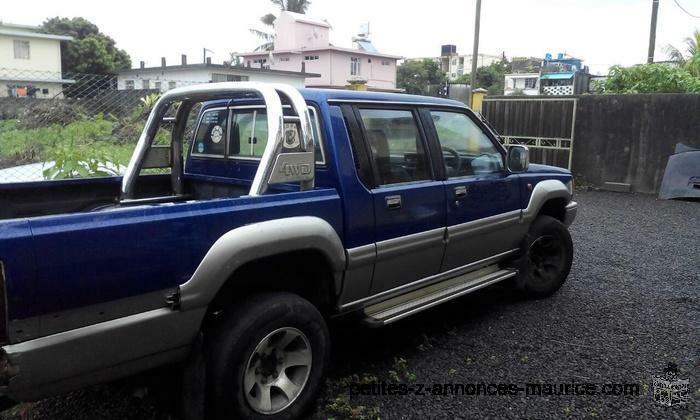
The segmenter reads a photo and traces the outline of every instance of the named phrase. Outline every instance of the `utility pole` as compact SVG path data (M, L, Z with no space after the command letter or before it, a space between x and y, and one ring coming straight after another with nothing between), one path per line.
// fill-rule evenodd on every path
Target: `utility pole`
M647 63L654 63L654 58L656 35L657 19L659 3L659 0L652 0L652 10L651 23L649 45L648 54L648 58Z
M472 60L471 76L470 85L470 105L472 105L473 99L473 92L476 86L476 77L478 60L479 38L480 26L480 22L481 0L476 0L475 28L474 41Z

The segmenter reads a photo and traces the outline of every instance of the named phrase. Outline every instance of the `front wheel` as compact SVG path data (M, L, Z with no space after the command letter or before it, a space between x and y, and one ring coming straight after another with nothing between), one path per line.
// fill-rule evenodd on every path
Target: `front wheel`
M524 245L524 254L520 266L520 287L527 296L537 298L549 296L558 290L564 283L570 271L573 259L573 244L568 229L558 220L549 216L539 216L534 221L530 229Z
M208 342L208 373L210 398L209 413L214 419L292 419L301 416L313 400L323 378L330 354L330 339L326 324L322 316L312 304L299 296L289 293L266 293L251 297L239 307L225 315L221 323L216 326Z

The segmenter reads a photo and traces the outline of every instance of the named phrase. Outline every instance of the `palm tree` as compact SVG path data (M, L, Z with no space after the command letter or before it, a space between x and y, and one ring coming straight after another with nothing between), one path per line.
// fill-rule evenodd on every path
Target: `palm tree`
M311 3L309 0L270 0L274 5L278 6L281 11L288 11L298 13L305 14ZM270 32L262 31L254 28L249 31L257 36L264 42L254 50L256 51L269 51L273 49L274 45L274 34ZM276 17L273 13L268 13L260 18L260 20L266 27L272 27Z
M670 60L682 66L684 66L691 60L700 53L699 47L700 45L700 30L695 29L692 37L685 38L684 42L686 45L686 50L687 56L679 49L672 45L667 45L664 49Z

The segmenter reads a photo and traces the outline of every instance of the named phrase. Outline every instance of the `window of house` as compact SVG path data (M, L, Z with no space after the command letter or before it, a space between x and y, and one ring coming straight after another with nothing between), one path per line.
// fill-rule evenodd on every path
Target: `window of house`
M361 109L360 113L362 122L371 151L376 179L378 186L431 179L429 171L428 160L413 112L406 110L372 109Z
M14 50L14 59L30 59L30 46L29 41L19 40L13 40Z
M319 60L319 56L317 55L308 55L304 57L305 61L310 61Z
M161 90L161 87L162 85L160 81L156 81L155 84L155 89L159 91Z
M253 62L257 64L266 63L267 61L267 59L255 59Z
M129 90L133 90L134 88L134 80L126 80L125 83L125 89Z
M168 83L168 87L169 89L173 89L176 88L177 84L176 81L169 81Z
M228 109L219 109L207 111L202 115L200 123L195 134L192 153L196 155L219 157L224 157L226 146L228 115Z
M142 89L150 89L150 80L148 79L143 79L142 82Z
M356 76L360 75L360 59L356 57L351 57L350 62L351 66L350 73L352 76Z
M533 89L536 87L537 79L538 78L529 78L525 79L525 88L528 89Z
M389 66L391 64L389 60L382 60L381 64L384 66Z
M278 60L281 62L286 62L290 61L290 57L282 57Z
M213 73L212 76L212 82L216 82L239 81L247 81L249 77L245 76L227 74L223 74Z
M503 168L503 158L499 150L479 126L466 115L461 113L444 111L432 111L431 114L443 152L443 158L448 177L457 177L501 172Z

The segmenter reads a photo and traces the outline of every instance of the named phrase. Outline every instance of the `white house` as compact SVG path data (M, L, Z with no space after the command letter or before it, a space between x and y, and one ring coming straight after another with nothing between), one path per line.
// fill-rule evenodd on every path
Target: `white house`
M510 74L506 74L504 82L504 94L507 95L519 94L530 95L539 95L540 86L539 82L540 78L540 73L514 73Z
M61 41L70 41L73 37L43 33L37 27L0 22L0 97L12 96L21 97L51 98L61 94L63 84L74 82L62 78L61 57Z
M473 60L473 54L458 54L456 45L449 44L441 46L441 55L438 57L420 57L408 59L405 61L416 61L429 60L439 63L441 69L446 75L449 81L454 81L466 74L470 74ZM481 53L477 55L477 67L484 67L503 60L503 55L483 54Z
M308 71L320 74L318 78L306 79L306 87L338 88L342 89L353 83L362 83L368 90L383 91L396 91L396 81L397 61L403 57L378 52L367 38L368 34L362 34L354 39L355 48L347 48L332 45L329 40L331 27L327 22L301 14L283 11L274 22L275 32L274 50L270 51L258 51L240 54L246 65L286 71L297 70L303 67Z
M274 70L263 68L206 63L187 64L186 56L182 55L182 64L167 66L164 57L161 61L161 67L145 67L145 63L141 62L141 68L119 71L118 76L118 90L141 89L153 89L163 92L177 87L200 83L206 83L232 81L249 81L282 83L291 85L298 88L303 88L307 78L319 77L320 75L306 72Z

